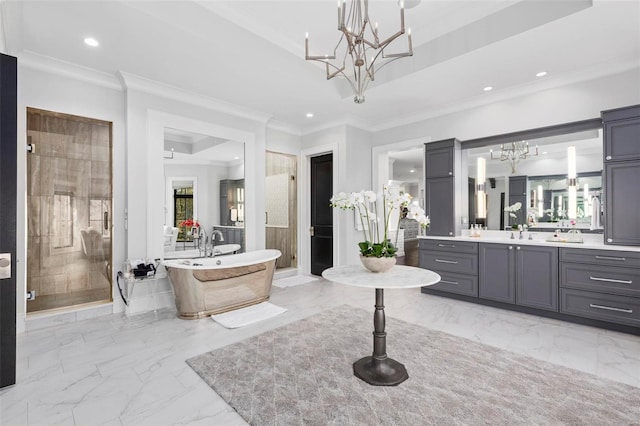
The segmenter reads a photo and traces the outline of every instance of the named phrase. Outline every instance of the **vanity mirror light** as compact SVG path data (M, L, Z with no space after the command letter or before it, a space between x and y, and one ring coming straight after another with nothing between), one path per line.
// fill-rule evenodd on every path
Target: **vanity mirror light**
M164 162L165 186L165 226L179 227L180 231L176 249L193 248L193 236L189 235L190 227L179 226L186 221L192 220L200 225L200 232L204 231L209 237L213 228L227 227L239 230L243 240L245 190L244 185L244 143L175 129L165 128L164 146L165 156ZM233 182L233 195L229 197L229 182ZM244 241L235 241L244 247Z
M462 169L467 171L468 184L463 187L463 212L468 214L469 225L478 224L492 230L508 229L515 224L526 224L534 231L552 231L558 228L574 226L585 231L602 232L601 214L602 196L602 158L603 147L601 123L597 119L553 128L539 129L507 135L462 142ZM522 204L514 220L505 209L517 202ZM592 216L597 210L598 216Z

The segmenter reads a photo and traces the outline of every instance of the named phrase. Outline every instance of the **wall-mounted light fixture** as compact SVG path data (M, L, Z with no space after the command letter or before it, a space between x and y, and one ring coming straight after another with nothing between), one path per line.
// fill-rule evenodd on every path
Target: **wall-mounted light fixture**
M567 148L568 160L568 192L569 196L568 203L568 210L567 214L569 219L575 219L577 215L577 183L576 160L576 150L575 146L570 146Z
M543 204L543 189L542 185L538 185L537 190L537 199L538 217L542 217L544 215Z
M486 160L482 157L477 158L477 171L476 175L477 195L476 201L477 205L477 217L482 219L486 218L486 194L485 190L486 174Z

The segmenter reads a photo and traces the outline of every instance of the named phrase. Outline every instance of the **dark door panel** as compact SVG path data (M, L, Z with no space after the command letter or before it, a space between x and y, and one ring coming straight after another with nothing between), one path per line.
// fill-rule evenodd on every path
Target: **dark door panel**
M324 270L333 266L333 213L329 201L332 195L333 190L332 179L333 175L332 154L327 154L320 156L311 158L311 225L312 229L311 242L311 273L315 275L321 275Z
M16 382L16 250L16 229L17 141L17 61L15 57L0 54L0 183L0 232L0 260L3 260L1 266L9 262L10 277L6 277L7 266L2 268L3 272L0 276L0 387L12 385Z

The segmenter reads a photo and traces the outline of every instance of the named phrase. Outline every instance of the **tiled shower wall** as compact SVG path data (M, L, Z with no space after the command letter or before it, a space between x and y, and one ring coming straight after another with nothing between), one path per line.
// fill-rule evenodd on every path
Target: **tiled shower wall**
M111 301L111 226L112 184L111 169L111 123L28 108L27 113L27 140L34 148L27 158L27 219L28 225L27 290L36 290L36 299L27 303L27 312L31 312L101 301Z

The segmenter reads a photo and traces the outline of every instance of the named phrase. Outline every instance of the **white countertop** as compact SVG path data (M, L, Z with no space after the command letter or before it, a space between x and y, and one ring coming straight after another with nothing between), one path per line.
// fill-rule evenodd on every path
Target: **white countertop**
M354 286L358 287L392 289L393 288L413 288L431 285L435 284L440 281L440 275L430 270L401 265L396 265L386 272L380 273L374 273L366 269L361 265L348 265L329 268L322 272L322 276L327 280L341 284Z
M221 225L215 225L212 227L216 228L220 228L237 229L244 229L244 226L239 226Z
M518 239L519 233L514 231L514 239L510 239L511 231L481 231L480 237L471 237L468 230L464 230L461 236L452 237L442 236L418 236L419 239L427 239L457 241L461 241L510 244L551 246L569 248L594 249L616 251L625 251L640 252L640 246L628 246L604 244L604 238L603 234L582 234L583 243L577 243L557 241L545 241L553 237L553 233L549 232L523 232L524 239ZM533 240L528 240L530 233Z

